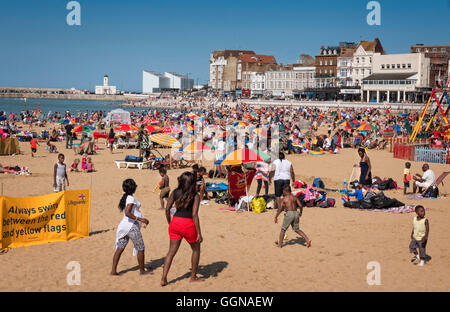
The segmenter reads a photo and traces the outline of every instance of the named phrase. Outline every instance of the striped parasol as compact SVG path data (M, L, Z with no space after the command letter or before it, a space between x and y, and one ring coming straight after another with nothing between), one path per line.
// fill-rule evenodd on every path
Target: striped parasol
M211 150L211 147L205 143L203 142L193 142L183 147L183 151L186 152L194 152L207 150Z
M221 162L220 164L223 165L239 165L244 163L255 162L263 161L263 159L256 151L248 149L239 149L231 152L227 154Z
M236 127L247 127L249 124L246 122L239 121L239 122L234 123L233 126Z
M149 119L143 121L142 123L145 124L157 124L160 122L157 120L153 119L149 118Z
M153 142L160 144L164 146L173 147L181 147L181 143L171 136L171 135L163 133L156 133L158 134L153 134L149 136L149 139Z

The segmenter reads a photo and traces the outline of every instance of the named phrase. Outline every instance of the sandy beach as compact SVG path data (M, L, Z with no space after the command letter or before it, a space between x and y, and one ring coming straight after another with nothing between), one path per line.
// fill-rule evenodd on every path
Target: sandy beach
M90 236L82 239L11 249L0 255L0 291L212 291L398 291L448 291L450 287L450 249L448 231L450 224L449 198L406 200L401 190L385 192L387 196L396 198L407 204L420 204L425 206L430 224L430 236L426 252L432 259L423 267L417 267L410 262L409 245L414 213L400 214L356 210L343 207L339 193L328 192L328 197L336 198L336 208L305 208L299 226L312 240L312 248L306 248L303 241L289 228L286 247L280 249L275 246L281 224L274 224L275 209L261 214L220 210L226 206L213 203L200 206L200 220L204 239L200 261L199 276L207 279L200 283L189 283L191 249L187 243L183 242L169 272L169 285L163 289L159 284L163 262L169 246L168 227L163 211L159 209L159 193L152 193L160 178L157 170L118 169L114 162L129 154L137 155L137 150L116 150L112 156L101 138L98 153L92 157L97 173L69 173L70 189L92 189ZM116 231L122 216L117 206L122 193L121 184L125 178L134 178L138 186L135 197L141 201L143 215L150 220L150 225L142 231L146 247L146 264L154 268L154 275L140 276L136 259L132 254L132 244L125 250L118 267L119 276L110 276ZM22 155L1 157L1 164L27 166L32 172L31 176L0 175L4 195L15 197L37 196L52 192L52 169L58 154L51 154L40 145L36 157L31 157L29 143L21 143ZM350 177L352 166L360 160L355 149L343 149L339 154L311 155L288 155L294 166L296 177L310 184L315 177L321 177L328 188L340 188L344 180ZM367 153L371 158L373 176L390 177L401 183L404 163L386 150L371 150ZM69 271L66 267L70 261L78 261L81 266L81 286L69 286L65 280ZM369 286L366 281L368 272L367 263L377 261L381 266L381 286ZM72 150L65 150L65 142L58 142L58 151L64 153L68 167L76 157ZM177 177L187 169L173 169L168 171L171 188L175 189ZM438 177L449 165L429 164ZM411 173L421 173L422 163L412 162ZM450 194L448 180L444 187L440 186L440 194ZM257 185L253 182L250 194L255 195ZM203 162L207 169L212 169L212 163ZM271 184L270 193L275 192Z

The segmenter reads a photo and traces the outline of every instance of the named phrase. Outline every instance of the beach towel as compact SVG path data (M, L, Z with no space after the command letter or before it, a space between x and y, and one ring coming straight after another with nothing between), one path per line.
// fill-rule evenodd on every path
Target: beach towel
M410 213L415 211L415 206L413 205L404 205L406 206L395 207L379 209L365 209L349 207L345 207L345 208L361 210L368 211L377 211L393 213Z

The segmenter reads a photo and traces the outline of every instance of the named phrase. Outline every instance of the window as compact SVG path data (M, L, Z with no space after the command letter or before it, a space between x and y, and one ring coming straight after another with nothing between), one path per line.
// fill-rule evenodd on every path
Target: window
M355 74L358 75L359 74L359 70L357 69L355 69Z
M405 69L406 68L406 64L402 64L402 68Z
M397 69L400 69L400 64L397 64Z
M356 58L356 61L359 65L359 58Z
M390 69L390 65L388 63L386 66L387 69Z
M432 50L433 52L437 52L438 49L437 48L433 48Z
M420 48L416 48L416 52L419 53L420 53L421 49L420 51Z
M365 63L365 57L362 57L362 63Z
M324 65L327 66L327 62L328 64L327 60L325 60Z
M371 65L372 61L372 57L369 57L369 62Z
M411 69L411 64L409 62L408 67L408 69Z
M385 65L383 63L381 66L381 69L385 69Z
M320 60L320 66L322 66L322 60Z
M361 73L364 77L364 74L365 70L363 69L362 68Z
M441 48L441 52L445 52L444 53L446 52L446 48Z
M326 68L324 71L325 74L328 74L328 70Z
M392 67L390 68L395 69L395 64L392 64Z

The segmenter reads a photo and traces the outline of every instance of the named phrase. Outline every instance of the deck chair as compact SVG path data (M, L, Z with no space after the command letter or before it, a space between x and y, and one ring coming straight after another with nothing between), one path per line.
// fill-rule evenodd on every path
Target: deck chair
M447 176L449 173L450 175L450 172L443 172L436 180L436 181L433 185L438 186L440 186L438 185L442 183L442 186L443 184L444 186L443 181Z

